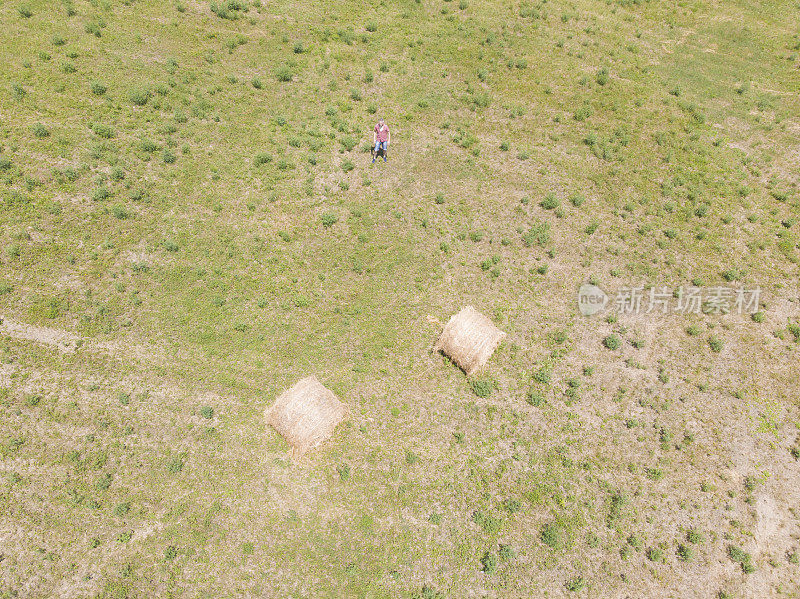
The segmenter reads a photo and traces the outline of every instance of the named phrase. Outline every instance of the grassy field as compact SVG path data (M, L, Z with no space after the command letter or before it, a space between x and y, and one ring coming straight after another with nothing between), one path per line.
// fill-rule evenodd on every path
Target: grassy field
M278 597L283 598L800 597L800 3L793 1L488 0L176 1L1 0L0 5L0 573L0 597ZM576 293L589 280L612 295L630 286L761 288L757 313L579 315ZM349 406L352 414L326 445L292 461L286 442L264 423L263 411L283 389L313 372ZM473 381L431 348L448 317L471 304L509 334L484 371ZM372 125L382 115L393 131L389 163L369 163Z

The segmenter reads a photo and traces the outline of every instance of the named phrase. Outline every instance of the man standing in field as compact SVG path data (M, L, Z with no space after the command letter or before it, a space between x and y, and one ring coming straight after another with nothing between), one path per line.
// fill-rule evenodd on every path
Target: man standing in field
M387 162L387 157L386 152L390 143L391 135L388 127L385 123L384 119L381 117L375 126L373 138L374 148L372 163L374 163L379 151L382 149L383 153L384 162Z

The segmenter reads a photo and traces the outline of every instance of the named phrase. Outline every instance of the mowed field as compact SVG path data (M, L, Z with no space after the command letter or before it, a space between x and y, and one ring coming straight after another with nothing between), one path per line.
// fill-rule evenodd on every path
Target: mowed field
M800 3L767 1L423 0L166 1L3 0L0 4L0 570L0 597L518 598L742 598L800 596ZM613 296L625 287L761 288L755 313L580 315L576 294L590 280ZM349 406L350 416L325 445L297 460L262 415L280 391L313 373ZM432 347L447 319L465 305L474 305L509 335L483 371L472 380ZM371 128L381 115L393 131L388 163L370 164Z

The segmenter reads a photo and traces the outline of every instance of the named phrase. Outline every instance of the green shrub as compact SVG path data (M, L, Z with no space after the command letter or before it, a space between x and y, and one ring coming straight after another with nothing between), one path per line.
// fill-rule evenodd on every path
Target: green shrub
M603 345L610 350L615 350L621 346L621 342L618 336L612 334L603 339Z
M151 96L151 92L147 89L143 88L135 88L128 91L128 98L134 105L138 106L142 106L146 105Z
M100 20L96 20L90 22L85 25L84 30L88 33L98 38L102 36L102 30L105 26L105 22Z
M534 389L530 389L526 396L526 401L531 405L537 407L544 405L545 401L543 395Z
M579 207L584 203L585 199L581 194L574 194L570 196L569 200L572 205L576 207Z
M181 472L184 466L184 460L179 457L178 458L174 458L170 460L167 464L167 469L168 473L173 474L177 474Z
M585 104L574 112L573 117L576 121L580 122L584 121L592 115L592 111L590 105Z
M50 132L45 126L40 123L36 123L33 128L33 133L36 138L41 139L46 138L50 136Z
M106 199L111 196L111 192L104 186L100 186L93 192L92 197L92 201L101 201Z
M731 560L739 564L745 574L749 574L755 571L755 567L752 563L752 558L750 554L735 545L728 545L727 552Z
M151 140L147 139L140 140L140 147L144 152L152 153L158 151L160 147L156 143Z
M505 511L512 515L520 511L522 507L521 502L515 499L509 499L503 500L502 506Z
M650 479L656 481L663 479L664 475L663 470L659 468L645 468L645 475Z
M325 228L329 228L333 226L338 220L338 216L331 212L326 212L321 215L321 219L322 223Z
M578 592L584 589L586 585L585 579L581 576L568 580L565 584L566 589L571 592Z
M537 246L543 247L550 241L550 224L546 222L536 222L529 230L529 231L521 236L526 247Z
M482 91L474 91L469 97L469 102L473 108L484 108L488 107L491 103L491 96L488 92Z
M252 79L252 85L255 89L259 89L259 90L263 88L263 84L260 78L256 77Z
M713 352L718 353L722 351L723 347L723 341L716 337L710 337L708 341L710 347Z
M206 419L210 419L213 418L215 412L212 406L205 406L201 408L200 413L202 417Z
M666 560L664 555L663 550L657 547L652 547L647 549L646 555L649 560L653 562L660 563L664 563Z
M411 599L447 599L446 595L437 591L433 588L425 584L419 592L412 594Z
M730 282L736 281L742 279L745 275L741 270L737 269L728 269L722 273L722 276L725 281Z
M94 123L90 125L93 132L99 137L106 139L110 139L115 137L115 133L113 129L105 124L99 123Z
M487 377L480 378L471 379L469 383L472 390L475 395L482 398L489 397L493 391L497 388L497 384L494 379Z
M693 559L694 551L692 547L688 545L683 544L679 544L676 553L678 557L681 561L690 561Z
M559 523L555 521L543 526L540 531L540 540L546 545L557 550L564 548L567 544L567 533L563 526Z
M492 552L486 551L479 562L481 562L482 570L485 574L490 574L494 573L497 568L498 562L497 558Z
M244 0L226 0L220 3L214 2L210 2L210 10L220 18L228 20L236 20L240 17L240 13L245 13L249 11L248 3Z
M559 207L561 203L553 192L549 192L539 204L540 206L546 210L554 210Z
M255 167L271 162L273 158L269 153L264 152L260 152L255 155L253 159L253 163Z
M102 83L96 80L95 80L90 83L90 89L93 94L100 96L105 94L107 90L106 86Z
M609 502L609 511L606 517L606 526L612 529L617 529L621 520L623 518L625 505L627 504L628 500L625 494L619 491L614 491L611 496Z
M352 151L355 146L357 145L358 141L354 136L346 135L339 139L339 141L345 151Z
M534 373L533 377L534 381L544 384L549 384L551 379L552 374L552 370L550 366L546 365L540 368Z
M690 543L695 544L699 544L704 542L704 536L700 533L692 529L687 532L687 539Z
M285 64L280 66L276 69L275 74L276 79L280 82L287 82L292 81L293 77L293 73L292 68L288 65Z
M607 84L610 80L608 70L604 67L599 69L596 75L596 81L599 85L603 86Z
M502 561L510 561L516 557L516 555L513 549L510 545L505 544L501 544L498 553L499 556Z
M114 217L118 219L123 220L130 218L130 213L128 211L123 205L119 204L114 204L111 208L111 212Z
M133 531L124 531L117 536L117 541L121 543L126 543L132 539L133 535Z
M496 517L481 510L475 510L472 515L472 520L485 532L489 534L496 534L502 529L502 519Z

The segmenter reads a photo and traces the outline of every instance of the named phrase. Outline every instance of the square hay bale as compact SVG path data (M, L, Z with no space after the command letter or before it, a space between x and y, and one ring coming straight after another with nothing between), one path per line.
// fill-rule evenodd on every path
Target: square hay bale
M441 351L451 359L465 372L467 376L471 376L482 368L487 362L506 334L495 326L489 319L471 306L466 306L448 321L434 347L434 351Z
M277 397L273 405L265 410L265 421L275 428L293 448L293 452L301 455L330 438L335 428L345 417L348 411L347 406L339 400L333 392L321 384L316 376L312 375L301 380Z

